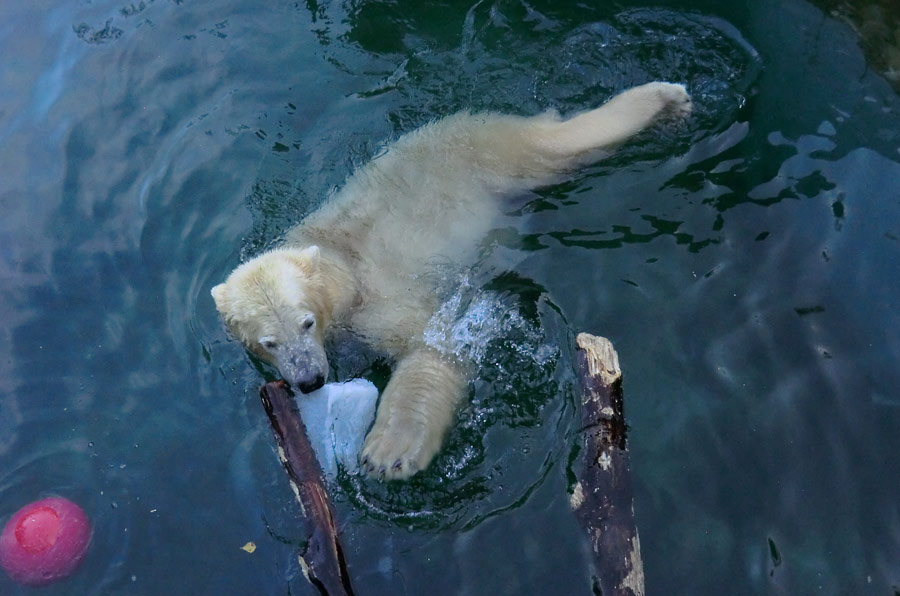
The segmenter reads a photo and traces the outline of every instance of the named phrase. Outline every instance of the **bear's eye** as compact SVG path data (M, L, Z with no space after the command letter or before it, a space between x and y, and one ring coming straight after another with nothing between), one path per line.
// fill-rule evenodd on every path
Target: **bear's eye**
M272 337L267 336L259 339L258 342L263 348L270 351L276 349L278 345L277 341Z
M307 317L301 324L301 329L305 331L307 331L311 329L315 324L315 319L312 317Z

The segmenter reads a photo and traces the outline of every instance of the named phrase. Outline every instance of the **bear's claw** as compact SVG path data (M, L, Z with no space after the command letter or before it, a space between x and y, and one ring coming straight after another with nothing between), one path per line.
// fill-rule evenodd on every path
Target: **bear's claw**
M391 436L399 436L395 433L384 433L386 434L369 435L360 456L360 468L369 475L381 479L405 479L413 475L423 467L419 460L426 457L430 460L430 455L425 453L421 448L414 448L416 441L399 443L395 440L385 439Z

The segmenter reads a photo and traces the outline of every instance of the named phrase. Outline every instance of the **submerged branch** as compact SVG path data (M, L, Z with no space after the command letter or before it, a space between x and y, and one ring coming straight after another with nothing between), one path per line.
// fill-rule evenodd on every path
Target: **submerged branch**
M338 537L331 505L322 477L322 472L293 401L293 397L284 381L269 382L260 389L260 397L274 431L280 460L288 474L292 488L301 506L302 512L307 521L308 538L305 550L300 556L300 561L305 577L324 595L332 596L353 594L341 545Z

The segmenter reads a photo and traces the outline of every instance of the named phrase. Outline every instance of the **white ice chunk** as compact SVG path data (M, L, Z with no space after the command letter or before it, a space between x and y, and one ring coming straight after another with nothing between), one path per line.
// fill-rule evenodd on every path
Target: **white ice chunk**
M296 401L310 441L326 476L336 476L338 463L351 474L358 470L358 456L366 433L373 419L378 395L377 388L366 379L354 379L343 383L328 383L318 390L308 394L296 396Z

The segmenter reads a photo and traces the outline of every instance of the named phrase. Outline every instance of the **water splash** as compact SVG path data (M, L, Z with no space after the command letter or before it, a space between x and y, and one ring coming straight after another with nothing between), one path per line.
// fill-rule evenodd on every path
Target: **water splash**
M455 292L446 300L432 317L425 331L425 341L427 345L445 354L480 367L501 364L497 357L497 351L506 349L542 368L548 365L558 354L558 348L545 342L544 334L539 323L528 319L523 315L514 297L493 291L475 289L468 277L464 277Z

